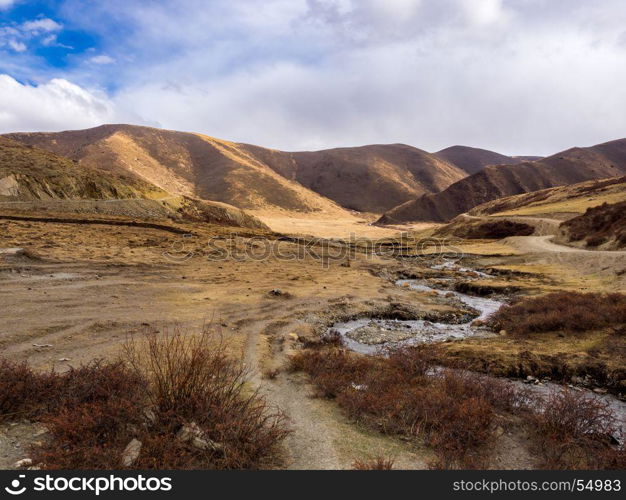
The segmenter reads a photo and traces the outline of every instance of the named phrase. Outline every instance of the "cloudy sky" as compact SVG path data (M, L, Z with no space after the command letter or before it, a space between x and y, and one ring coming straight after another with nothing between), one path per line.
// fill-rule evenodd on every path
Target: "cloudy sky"
M0 0L0 132L76 129L119 121L201 133L288 150L313 149L345 145L402 142L433 151L454 144L474 145L510 154L550 154L574 145L589 145L626 136L626 3L622 0L111 0Z

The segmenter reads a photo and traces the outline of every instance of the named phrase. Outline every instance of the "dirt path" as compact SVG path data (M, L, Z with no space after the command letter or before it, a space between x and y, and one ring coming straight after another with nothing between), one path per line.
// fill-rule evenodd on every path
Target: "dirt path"
M281 409L288 416L293 432L286 440L285 445L287 468L300 470L313 469L341 469L340 461L332 439L333 430L322 416L316 400L307 397L303 387L295 386L289 374L280 374L274 381L269 381L262 378L259 354L259 345L262 340L261 333L270 321L255 324L248 334L245 352L246 363L253 369L253 376L252 380L271 405Z
M626 256L626 251L613 251L591 250L578 248L557 244L551 241L553 236L549 235L547 236L522 236L506 238L503 242L510 245L516 249L525 252L547 252L570 253L585 254L590 257L595 257L599 255Z
M305 375L291 373L284 369L288 356L293 350L295 341L289 341L289 333L295 325L288 321L276 328L272 320L265 320L246 325L247 335L244 351L245 360L252 372L252 382L271 405L281 409L288 418L292 431L284 443L284 468L296 470L326 470L349 469L355 459L366 459L381 456L391 458L399 469L422 469L427 467L427 460L431 458L431 453L427 450L410 451L408 446L393 438L361 429L350 422L332 402L314 396L314 390ZM274 379L263 378L262 373L269 359L272 366L280 365L283 369ZM278 349L267 346L278 339L274 344L284 346Z

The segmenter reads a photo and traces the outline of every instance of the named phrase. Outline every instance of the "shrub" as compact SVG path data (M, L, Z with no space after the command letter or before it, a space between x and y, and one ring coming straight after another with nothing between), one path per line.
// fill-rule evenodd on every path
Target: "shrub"
M531 422L534 426L534 439L542 458L541 466L550 469L603 469L622 468L625 464L625 451L623 446L617 447L611 445L612 437L616 430L614 416L607 403L597 398L589 397L576 392L565 390L551 395L539 404L535 411L531 414Z
M351 419L384 433L420 437L435 451L436 459L430 464L431 468L485 468L489 463L490 446L499 420L517 425L520 431L527 428L529 422L542 466L556 468L619 468L624 466L624 447L617 448L609 444L615 418L609 408L596 398L587 398L576 393L566 392L555 394L546 399L507 382L459 369L443 369L438 366L439 349L432 345L389 350L384 356L361 356L345 350L332 348L301 351L292 357L291 368L308 373L322 396L334 398ZM375 468L376 462L355 462L354 468Z
M605 203L601 205L588 208L585 213L581 215L564 222L560 225L561 233L570 241L585 241L587 246L594 247L601 245L612 240L611 248L616 249L626 246L626 219L624 216L626 209L626 201L610 204Z
M43 445L32 449L34 462L46 469L123 469L121 460L124 449L133 438L142 442L140 455L129 467L152 469L200 468L223 469L262 467L272 457L277 446L288 433L285 416L279 411L269 408L265 400L247 385L247 374L241 363L229 356L223 343L208 333L188 337L175 331L162 334L149 334L140 339L127 342L124 361L108 362L98 361L63 374L34 372L25 364L0 363L0 382L9 382L1 386L0 397L2 415L5 420L16 414L40 419L48 428L50 437ZM191 438L182 438L181 433L191 434Z
M455 231L454 235L458 237L470 239L500 239L512 236L528 236L533 234L534 230L533 226L523 223L515 222L507 220L488 222L476 225L471 225Z
M542 296L524 299L512 305L501 307L491 318L490 322L495 329L504 329L509 333L516 335L526 335L530 333L560 331L571 333L621 325L626 323L626 295L619 293L602 294L598 293L556 292Z
M436 449L438 467L476 467L483 464L484 446L489 442L496 407L508 407L513 404L511 396L497 384L490 385L482 377L465 372L439 369L435 366L436 350L426 346L405 348L388 352L386 356L363 357L340 349L302 351L292 357L291 368L309 373L322 396L335 399L351 418L386 433L421 436Z

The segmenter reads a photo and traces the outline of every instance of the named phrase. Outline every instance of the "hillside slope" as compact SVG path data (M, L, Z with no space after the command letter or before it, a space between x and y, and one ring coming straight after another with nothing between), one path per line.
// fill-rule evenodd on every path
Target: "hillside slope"
M182 219L253 228L267 228L262 222L239 209L225 204L198 200L183 196L174 195L136 176L114 170L106 172L50 152L0 136L0 208L4 211L27 211L108 215L147 218Z
M427 152L404 145L378 145L313 152L289 153L246 144L240 144L196 134L125 125L105 125L93 129L55 133L30 133L8 134L10 138L60 154L97 168L133 174L173 193L229 203L245 209L346 215L346 211L339 206L362 211L379 213L422 194L438 192L467 175L463 170Z
M569 220L561 224L560 229L559 240L579 246L584 246L590 248L600 248L606 250L614 250L626 248L626 200L618 203L610 204L606 203L588 209L584 214Z
M130 174L143 179L171 193L232 204L240 208L259 209L271 207L304 212L318 211L341 212L340 207L294 182L289 181L255 158L237 144L195 134L124 125L105 125L93 129L55 133L9 134L11 138L46 149L79 161L83 164L94 168Z
M468 213L473 216L484 216L488 215L505 216L546 216L564 219L583 213L589 208L606 203L614 203L626 200L626 176L606 179L594 180L565 186L561 186L533 192L502 198L485 203L471 209Z
M348 208L361 211L380 213L398 204L423 194L439 192L455 182L467 176L466 172L434 155L413 147L401 144L373 145L350 148L340 148L316 152L301 152L292 154L296 168L292 175L300 183Z
M401 205L387 212L377 222L381 224L421 221L444 222L480 204L503 197L591 180L618 176L626 174L626 138L586 148L574 148L534 162L524 162L517 165L501 165L489 166L477 173L459 181L440 193L432 195L426 195Z

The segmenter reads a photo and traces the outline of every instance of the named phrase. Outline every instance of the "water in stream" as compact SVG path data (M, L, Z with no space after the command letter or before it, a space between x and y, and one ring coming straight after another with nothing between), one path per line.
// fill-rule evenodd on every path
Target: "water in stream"
M347 348L363 354L375 354L382 347L395 347L425 343L442 342L448 340L458 340L471 337L491 335L484 328L472 326L472 322L477 319L484 320L497 311L505 301L473 296L449 290L437 290L417 280L400 280L395 283L399 286L407 286L415 290L441 294L478 311L480 316L461 324L440 323L421 320L412 320L408 321L371 319L367 318L334 324L331 329L339 332ZM626 403L609 394L599 395L587 389L575 388L590 397L598 399L608 404L616 417L618 428L616 438L621 441L626 438ZM565 390L565 386L555 383L545 382L538 385L524 385L533 395L546 396L552 392ZM367 330L376 330L377 334L369 338L376 338L376 343L358 341L362 338L368 339ZM510 384L521 385L522 381L510 379ZM385 342L386 337L391 340ZM365 331L364 335L358 334Z
M470 296L464 293L436 290L416 280L400 280L395 283L400 286L407 286L415 290L448 295L451 301L455 300L479 312L479 316L464 323L455 324L422 320L398 320L360 319L334 324L332 329L340 333L347 347L352 350L365 354L373 354L382 346L396 346L457 340L479 335L485 336L490 334L483 328L470 326L475 319L484 320L502 305L502 301L487 298ZM377 330L376 342L364 342L363 338L373 338L372 334L367 336L368 330Z

